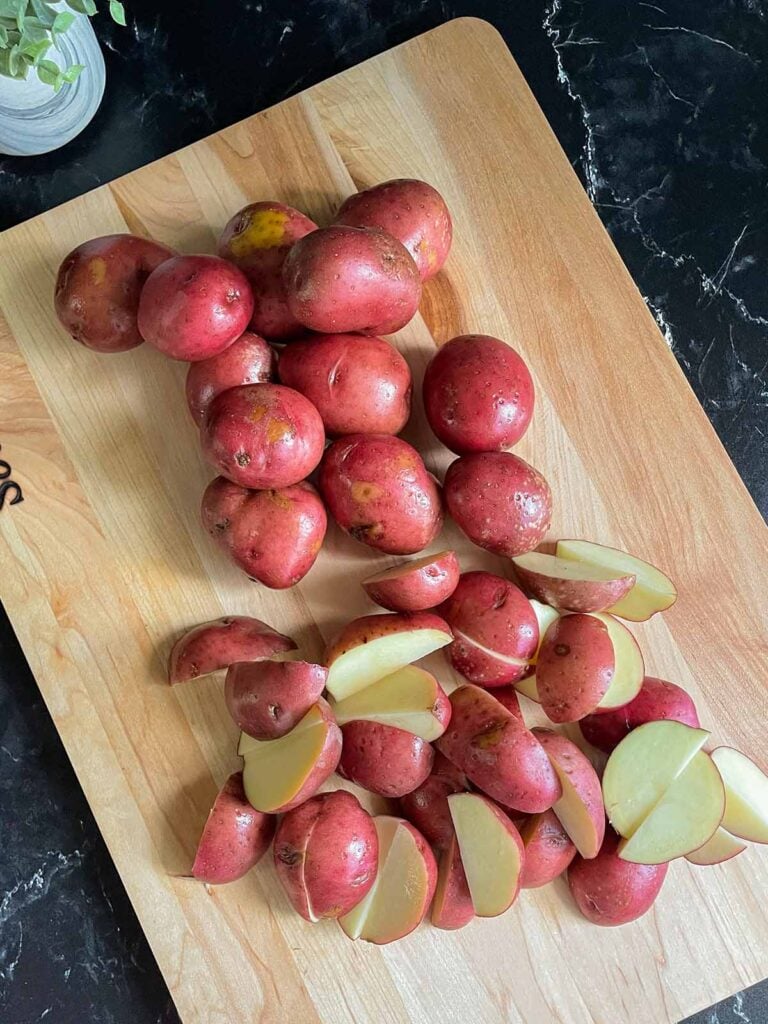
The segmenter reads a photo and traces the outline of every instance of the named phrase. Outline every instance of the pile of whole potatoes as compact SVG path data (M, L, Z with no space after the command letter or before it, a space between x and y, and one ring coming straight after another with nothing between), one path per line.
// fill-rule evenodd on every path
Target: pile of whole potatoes
M411 932L432 908L432 923L446 930L505 912L522 889L545 885L567 869L572 894L583 915L597 924L624 924L650 909L672 860L682 856L697 864L719 863L743 851L746 840L768 843L768 778L745 756L724 746L709 754L692 699L679 686L645 676L641 650L622 620L643 621L673 604L677 592L665 574L632 555L585 541L559 541L556 556L536 551L550 525L553 498L543 475L509 450L524 436L533 414L535 386L519 353L497 338L479 334L456 337L437 350L423 377L423 405L434 435L457 456L441 484L428 472L419 452L398 436L411 415L412 376L403 354L381 337L402 329L418 311L423 282L441 270L452 244L452 220L442 196L425 182L399 178L357 193L343 202L331 226L319 227L301 212L276 201L249 204L228 221L215 255L181 255L151 240L119 234L83 243L62 262L54 292L57 315L73 338L97 352L118 353L146 342L174 359L190 362L185 394L205 458L218 473L202 495L202 521L207 532L249 577L273 589L292 587L312 568L326 534L328 512L351 537L385 554L410 555L429 547L442 529L444 508L475 545L509 559L519 585L489 572L462 572L455 552L445 551L401 564L362 581L365 592L388 613L354 619L329 646L324 666L299 660L295 642L258 620L240 615L197 626L175 642L169 664L170 683L182 683L225 669L224 700L239 730L244 769L227 779L203 831L191 874L208 883L234 882L255 865L273 841L277 874L296 910L308 920L337 919L348 936L385 944ZM372 794L399 801L399 815L370 815L349 791L318 792L335 771ZM551 723L579 724L591 754L553 729L527 728L517 693L537 702ZM448 695L433 675L412 663L441 648L467 682ZM595 753L611 754L602 786Z

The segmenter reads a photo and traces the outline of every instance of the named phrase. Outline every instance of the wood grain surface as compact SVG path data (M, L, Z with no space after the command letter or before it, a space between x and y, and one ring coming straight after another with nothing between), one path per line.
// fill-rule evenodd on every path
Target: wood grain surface
M681 596L670 612L636 628L649 670L690 688L717 742L732 742L765 762L768 594L766 529L498 34L484 22L460 19L214 136L5 233L0 240L0 442L26 500L0 512L0 594L184 1021L355 1024L409 1022L655 1024L674 1021L768 975L768 857L754 848L732 863L706 869L675 862L653 912L623 929L597 929L576 916L563 882L522 896L509 914L450 934L428 927L385 949L348 941L333 922L310 926L293 913L278 887L269 858L239 884L211 889L183 877L216 788L236 765L234 732L216 679L170 689L163 670L172 641L187 626L227 613L254 614L298 638L305 656L316 658L341 621L372 609L356 581L389 563L333 530L310 576L290 592L274 593L249 583L211 544L198 523L200 496L209 479L183 399L183 368L146 346L118 357L98 356L69 341L54 320L51 298L56 268L66 252L87 237L128 229L189 251L209 251L228 216L247 201L278 197L322 221L355 189L392 176L422 176L442 190L455 216L455 245L445 270L427 287L421 315L395 338L418 378L436 345L467 329L500 336L521 351L532 368L539 396L534 422L517 451L547 475L556 497L552 536L582 536L630 548L671 572ZM424 449L429 467L441 474L449 462L417 410L404 435ZM437 544L459 548L465 567L504 566L465 543L450 525Z

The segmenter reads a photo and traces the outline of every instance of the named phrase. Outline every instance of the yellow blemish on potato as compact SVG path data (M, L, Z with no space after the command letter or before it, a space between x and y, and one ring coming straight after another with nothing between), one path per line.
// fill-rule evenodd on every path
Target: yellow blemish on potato
M241 232L230 239L230 247L232 254L236 257L242 257L257 249L267 249L281 245L285 241L286 227L289 217L285 212L270 210L263 210L253 214Z
M416 247L425 255L428 265L430 268L434 267L437 261L437 254L435 248L428 243L427 240L422 238Z
M355 481L351 486L351 497L355 502L363 504L376 499L382 496L383 492L381 487L373 483L362 481Z
M477 748L484 750L488 750L498 745L502 738L505 730L504 722L497 725L474 737L472 741L472 745Z
M268 411L267 407L263 405L254 405L252 409L249 417L252 422L257 423L261 421L267 413Z
M100 286L104 281L106 276L107 266L105 260L100 257L94 257L89 264L89 272L93 286Z
M269 496L271 501L283 510L287 510L292 507L292 503L291 499L277 491L271 491Z
M407 452L404 452L396 456L395 463L396 468L401 469L412 469L416 468L417 464L416 460L413 455Z
M267 426L266 434L268 443L274 443L284 438L286 435L291 433L291 425L287 420L271 419Z

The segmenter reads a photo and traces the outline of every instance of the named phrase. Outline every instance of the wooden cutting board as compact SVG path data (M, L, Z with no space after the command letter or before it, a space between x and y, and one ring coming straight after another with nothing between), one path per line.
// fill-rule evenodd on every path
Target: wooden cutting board
M421 315L395 339L419 377L435 345L465 330L497 334L519 349L532 367L539 395L534 422L518 451L548 476L556 498L552 536L583 536L629 548L671 572L681 597L670 612L636 628L650 671L690 687L717 742L731 742L765 760L768 594L766 529L500 37L484 22L464 18L444 26L212 137L5 233L0 242L0 445L26 500L0 511L1 596L184 1021L357 1024L431 1021L634 1024L674 1021L768 975L768 859L756 848L727 865L705 869L674 863L658 904L641 922L616 930L597 929L575 915L562 880L540 892L525 892L509 914L450 934L427 927L386 949L349 942L332 922L311 927L291 912L266 861L237 885L208 889L183 877L217 786L238 765L217 680L170 689L163 672L171 641L188 626L227 613L253 613L298 638L307 657L320 657L324 642L343 620L371 610L356 582L388 561L332 531L315 569L291 592L274 593L250 584L215 550L197 522L201 492L212 474L202 461L182 395L183 368L145 347L119 357L100 357L67 340L52 316L51 297L56 268L66 252L87 237L129 229L189 251L210 251L225 220L248 200L277 197L323 220L354 189L394 176L426 177L444 193L455 217L455 245L445 271L427 287ZM417 411L405 435L424 449L430 467L441 474L449 463ZM440 546L457 545L466 567L501 566L447 529Z

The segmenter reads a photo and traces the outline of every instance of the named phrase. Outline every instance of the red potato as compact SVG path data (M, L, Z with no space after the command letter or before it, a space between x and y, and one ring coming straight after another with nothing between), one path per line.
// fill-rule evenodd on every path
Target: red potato
M261 740L275 739L286 734L298 723L321 696L325 686L327 671L323 666L301 661L278 662L265 661L254 663L241 663L230 666L226 676L224 694L227 708L236 724L244 733Z
M218 476L208 486L203 496L201 514L203 526L209 534L228 554L234 563L252 579L272 589L285 589L298 583L312 567L322 545L327 526L325 507L315 489L307 481L279 489L250 491Z
M238 268L216 256L204 255L179 255L166 260L151 273L141 291L138 309L138 326L141 337L172 359L191 361L203 360L216 356L241 336L248 326L253 308L253 295L248 281Z
M576 722L593 711L607 691L613 678L615 663L614 648L606 625L592 615L576 613L559 618L550 625L541 644L536 667L536 684L539 700L545 712L552 721L558 723Z
M507 807L527 813L533 813L549 809L562 794L561 785L545 751L534 735L489 692L471 684L460 687L450 695L453 710L448 729L436 742L436 748L465 773L468 779L486 794Z
M447 798L450 794L466 791L468 787L468 781L464 773L447 759L444 755L436 751L431 773L423 783L411 792L403 796L400 801L401 812L425 837L429 843L438 849L445 849L455 836Z
M582 857L589 860L597 855L604 839L606 822L600 779L590 761L574 743L566 737L548 729L534 728L533 732L546 751L561 783L562 795L552 808Z
M202 426L209 406L215 397L222 392L241 385L270 382L274 379L277 363L275 354L264 339L253 333L245 332L224 351L210 358L191 363L186 377L186 400L192 416L198 426Z
M432 908L431 922L435 927L446 930L453 930L463 927L475 918L475 913L455 834L441 856L438 867L438 878Z
M526 432L533 414L534 402L534 385L526 364L516 351L502 341L491 336L471 334L457 337L444 344L432 358L426 370L423 383L423 398L426 415L433 432L444 445L459 455L506 450L516 444Z
M618 837L609 830L597 858L586 860L577 855L568 870L568 880L571 893L581 913L594 924L605 926L617 926L636 920L649 910L659 893L667 873L668 864L644 865L624 861L617 855Z
M327 334L354 332L370 335L392 334L406 325L417 311L421 295L421 280L417 266L405 247L397 239L379 230L335 225L314 231L295 243L289 251L283 269L288 305L293 316L311 330Z
M542 541L549 528L552 512L552 496L548 483L540 473L522 459L508 452L486 452L462 456L449 466L444 482L445 498L449 513L462 531L477 545L496 554L511 558L530 551Z
M523 717L519 702L518 692L513 685L493 688L493 696L515 717L522 721Z
M159 265L175 255L174 250L151 240L127 234L115 234L92 239L78 246L65 257L58 271L54 294L54 307L62 326L79 343L92 350L105 353L122 352L138 346L143 342L137 323L137 314L141 290L147 278Z
M414 665L407 666L369 685L346 698L333 704L333 709L338 723L343 726L349 722L362 720L373 721L407 731L430 742L442 735L450 719L451 709L450 701L435 677L430 673Z
M535 551L513 558L516 574L522 586L534 597L557 609L585 612L600 612L612 606L628 594L635 584L636 576L602 566L585 564Z
M413 179L393 179L351 195L341 206L335 218L335 223L367 228L378 228L399 240L413 257L423 282L432 277L441 269L448 255L452 240L452 221L445 201L437 190L425 182Z
M430 744L412 733L372 721L356 720L342 726L343 748L337 771L341 776L372 792L388 798L399 798L411 792L423 783L430 773L435 753Z
M269 847L275 830L276 818L255 810L247 801L244 790L242 773L236 772L229 777L218 795L203 829L192 868L192 877L209 884L220 884L232 882L244 876L261 858Z
M456 637L448 649L448 656L454 668L471 682L487 687L504 686L519 679L529 671L529 664L539 645L539 628L535 611L520 589L508 580L487 572L476 571L462 574L452 596L439 608Z
M321 416L328 436L335 437L352 434L397 434L405 426L410 414L412 383L410 370L403 356L391 345L381 338L352 334L333 334L306 337L296 341L282 351L279 364L279 377L284 384L300 392L314 404Z
M441 529L443 521L442 503L439 485L427 471L418 452L400 438L380 434L372 435L356 434L336 440L326 451L320 467L318 486L331 514L342 529L364 544L390 554L411 554L420 551L433 541Z
M350 911L368 894L376 878L378 861L378 836L372 819L352 794L344 791L318 794L290 811L281 819L274 840L274 861L277 875L294 909L306 920L312 922L329 918L335 919Z
M369 597L380 606L392 611L408 612L426 610L437 606L450 597L458 584L460 571L458 559L454 551L445 551L419 559L400 563L391 568L367 578L361 583Z
M610 711L591 714L581 719L579 726L584 738L591 744L605 753L611 753L623 738L636 727L652 721L673 720L699 729L700 723L694 702L687 692L675 684L651 677L645 677L640 692L630 703Z
M520 826L520 832L525 848L525 856L521 880L521 888L538 888L552 881L566 870L576 855L576 849L554 811L550 809L531 817Z
M303 395L287 387L270 383L262 383L232 388L218 395L210 404L201 432L201 446L206 459L222 476L244 487L258 489L272 489L288 487L306 478L317 466L323 453L325 439L322 421L316 409Z
M276 201L263 201L247 205L232 217L223 230L218 246L218 254L238 266L251 284L254 297L254 307L250 322L251 329L271 339L287 340L303 332L303 327L289 311L282 272L287 254L294 242L315 230L317 225L297 209Z
M260 620L245 616L231 616L204 623L193 628L178 639L171 650L168 673L169 683L176 684L198 678L228 667L237 662L251 662L264 660L296 648L296 643L290 638L281 634Z

